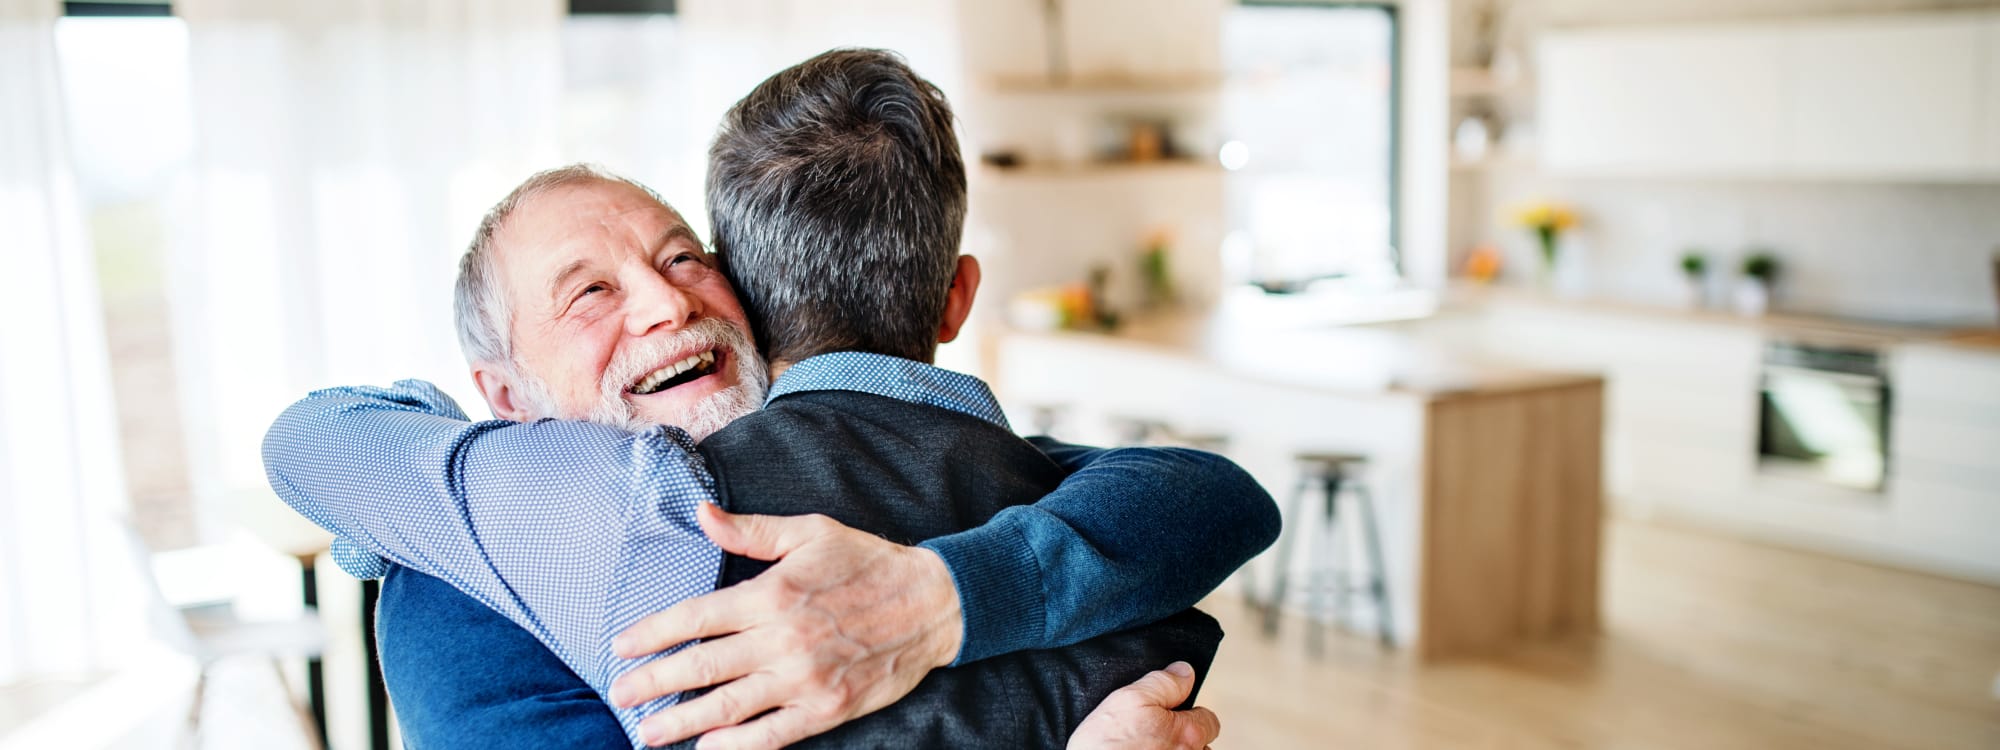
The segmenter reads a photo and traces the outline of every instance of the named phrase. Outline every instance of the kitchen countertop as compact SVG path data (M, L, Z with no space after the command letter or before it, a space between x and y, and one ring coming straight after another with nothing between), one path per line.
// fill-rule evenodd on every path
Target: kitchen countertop
M1402 394L1434 399L1540 389L1602 381L1597 374L1549 371L1499 363L1466 355L1404 331L1369 325L1285 327L1268 318L1249 316L1225 304L1212 309L1190 310L1134 316L1114 332L1009 330L1005 335L1078 341L1188 359L1252 381L1352 395Z
M1902 324L1777 311L1753 318L1724 310L1679 308L1596 297L1563 297L1543 292L1512 287L1460 283L1452 285L1445 296L1447 308L1475 308L1496 303L1663 318L1751 329L1771 337L1849 345L1884 346L1907 344L1932 344L2000 353L2000 325L1938 325Z
M1600 374L1529 368L1468 353L1414 333L1396 323L1300 324L1226 300L1213 307L1134 315L1115 331L1035 331L1003 327L1002 337L1018 336L1077 342L1187 360L1252 381L1346 395L1406 395L1434 399L1550 388L1602 381ZM1893 324L1784 313L1749 318L1720 310L1696 310L1597 298L1566 298L1532 290L1459 284L1447 289L1439 312L1470 311L1493 305L1511 305L1577 313L1629 315L1751 329L1769 337L1826 345L1871 346L1926 345L2000 355L2000 327L1948 327Z

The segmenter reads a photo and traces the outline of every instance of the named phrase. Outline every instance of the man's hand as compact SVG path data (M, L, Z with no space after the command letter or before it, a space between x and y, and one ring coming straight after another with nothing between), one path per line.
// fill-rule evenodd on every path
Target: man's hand
M718 684L710 693L659 712L641 723L641 735L649 744L663 745L705 732L700 748L776 748L822 732L890 704L909 693L929 671L955 660L964 634L958 592L942 559L929 550L895 544L819 515L788 517L729 514L704 502L697 516L708 537L727 552L778 563L753 579L681 603L637 623L614 640L616 654L633 659L697 639L709 639L624 674L611 687L611 700L619 706L634 706L665 695Z
M1087 716L1072 736L1068 746L1072 750L1198 750L1207 747L1220 733L1219 718L1209 709L1197 707L1184 711L1173 710L1189 696L1196 677L1191 666L1184 662L1175 662L1166 669L1152 672L1130 685L1115 691Z

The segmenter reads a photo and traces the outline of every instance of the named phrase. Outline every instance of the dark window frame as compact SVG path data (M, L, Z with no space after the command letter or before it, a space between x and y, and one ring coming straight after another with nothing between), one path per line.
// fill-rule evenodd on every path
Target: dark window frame
M173 15L170 2L77 2L63 2L63 15L70 17L169 17Z
M677 15L677 0L567 0L568 14L572 16L587 15L595 16L608 15Z

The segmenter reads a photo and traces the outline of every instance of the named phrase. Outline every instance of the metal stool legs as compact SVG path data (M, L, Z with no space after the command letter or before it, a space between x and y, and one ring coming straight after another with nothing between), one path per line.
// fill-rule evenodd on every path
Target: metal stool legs
M1278 628L1280 609L1287 593L1289 578L1289 564L1298 533L1298 526L1304 522L1306 496L1313 479L1310 474L1302 474L1294 489L1289 510L1285 517L1292 519L1292 523L1284 528L1277 543L1273 590L1269 597L1258 604L1263 616L1263 631L1268 636L1275 636Z
M1386 570L1379 537L1378 526L1372 496L1365 485L1358 484L1353 488L1356 495L1370 568L1369 584L1377 611L1378 635L1381 645L1386 648L1394 647L1394 633L1391 602L1386 584Z
M1310 462L1296 485L1288 514L1289 522L1278 542L1274 588L1268 598L1257 602L1253 582L1245 597L1263 614L1262 628L1267 637L1277 633L1281 608L1289 592L1290 564L1303 525L1325 534L1313 544L1313 553L1308 565L1308 613L1315 629L1310 643L1314 654L1323 651L1324 614L1330 609L1336 614L1345 610L1346 599L1357 590L1366 592L1376 608L1378 637L1383 647L1394 647L1394 629L1384 563L1372 494L1363 482L1349 480L1344 465L1351 462ZM1369 570L1364 586L1354 586L1348 571L1339 563L1348 555L1336 555L1356 534L1344 533L1340 512L1343 490L1347 490L1355 505L1355 520L1361 527L1358 532ZM1318 518L1307 521L1307 496L1317 484L1323 505Z

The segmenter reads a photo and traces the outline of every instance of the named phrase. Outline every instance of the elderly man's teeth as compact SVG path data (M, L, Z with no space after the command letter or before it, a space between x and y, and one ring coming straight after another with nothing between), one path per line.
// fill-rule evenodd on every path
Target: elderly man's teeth
M664 383L691 370L712 365L715 359L713 352L709 351L693 355L674 363L664 366L641 381L633 388L633 392L643 395L658 391Z

